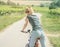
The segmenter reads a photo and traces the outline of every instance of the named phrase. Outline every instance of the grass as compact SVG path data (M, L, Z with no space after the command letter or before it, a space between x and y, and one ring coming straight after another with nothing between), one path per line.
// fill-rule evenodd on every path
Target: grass
M53 33L57 34L55 33L60 33L60 16L56 15L51 15L47 13L46 15L42 16L42 22L43 28L44 28L46 32L53 34Z
M19 14L17 15L13 15L15 14L11 15L0 16L0 31L9 25L19 20L24 17L24 14L20 15Z
M43 13L48 13L49 11L48 7L33 7L33 8L36 12Z
M25 15L20 12L23 11L24 7L23 9L23 6L17 7L5 5L0 5L0 9L1 13L0 14L3 13L8 12L12 12L7 14L1 15L0 16L0 32L2 30L9 25L19 20L24 17L24 16ZM13 14L13 12L14 12L14 13Z
M24 8L22 7L23 8L19 7L21 8L16 8L11 6L5 5L0 5L0 11L16 11L17 12L22 10Z
M60 40L59 42L60 38L60 37L49 37L50 40L54 47L60 47Z

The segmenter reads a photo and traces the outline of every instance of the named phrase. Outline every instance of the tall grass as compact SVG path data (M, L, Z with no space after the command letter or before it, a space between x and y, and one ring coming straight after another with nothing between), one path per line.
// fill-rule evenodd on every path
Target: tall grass
M20 7L14 6L16 7L12 6L4 5L0 5L0 31L9 25L19 20L24 17L24 14L21 13L23 13L23 9L24 9L22 5L21 7L19 6Z
M42 22L43 28L44 28L46 32L53 34L53 33L57 34L55 33L60 33L60 16L58 15L51 15L47 13L46 15L42 16Z
M59 42L60 38L60 37L49 37L49 38L51 42L54 47L60 47L60 40Z
M19 7L15 6L17 7L5 5L0 5L0 15L2 15L14 13L18 12L21 13L23 12L23 7Z
M21 15L13 13L13 15L8 15L0 16L0 31L9 25L19 20L24 17L24 14Z

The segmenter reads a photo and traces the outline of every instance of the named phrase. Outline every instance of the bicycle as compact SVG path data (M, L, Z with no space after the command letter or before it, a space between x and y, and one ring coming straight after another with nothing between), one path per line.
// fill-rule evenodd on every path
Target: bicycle
M36 43L35 41L35 46L33 47L38 47L39 45L38 40L40 40L40 38L37 38ZM27 32L25 31L23 32L22 30L21 32L25 33L30 33L30 30L27 30ZM25 47L29 47L29 43L27 44L26 45ZM28 41L29 41L29 40L28 39Z

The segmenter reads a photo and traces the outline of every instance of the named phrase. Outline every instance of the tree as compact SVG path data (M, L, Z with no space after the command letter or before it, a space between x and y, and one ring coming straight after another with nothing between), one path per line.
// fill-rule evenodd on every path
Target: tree
M50 13L51 14L56 14L56 10L57 6L56 7L56 2L52 2L49 7ZM53 9L54 9L54 10L53 11Z
M49 9L51 14L59 14L56 9L58 7L60 7L60 0L55 0L50 4Z
M49 7L49 9L56 9L57 7L55 2L52 2Z
M60 6L60 0L57 0L56 4L59 8Z

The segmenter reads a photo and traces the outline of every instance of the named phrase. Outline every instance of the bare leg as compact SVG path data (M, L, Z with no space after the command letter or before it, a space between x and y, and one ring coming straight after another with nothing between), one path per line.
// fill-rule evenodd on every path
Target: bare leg
M38 47L39 45L38 40L40 40L40 38L37 38L36 42L35 43L35 47Z

